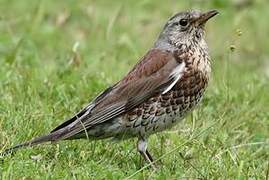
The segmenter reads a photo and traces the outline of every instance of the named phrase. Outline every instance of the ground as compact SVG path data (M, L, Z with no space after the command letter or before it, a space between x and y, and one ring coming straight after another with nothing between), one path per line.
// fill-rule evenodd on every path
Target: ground
M188 1L162 0L125 1L85 0L76 1L30 0L26 1L10 0L0 0L0 151L10 146L48 132L84 106L101 91L121 78L153 44L166 20L176 12L188 9L218 9L221 13L207 24L207 39L212 59L212 78L205 96L199 107L182 122L171 130L151 136L148 147L158 161L159 169L155 173L141 159L136 149L136 139L117 142L108 140L92 142L85 140L64 142L23 149L12 155L0 160L0 179L85 179L89 178L106 179L177 179L181 178L224 179L268 179L269 173L269 42L268 10L269 4L264 0L247 0L233 1L215 0L211 1L193 0Z

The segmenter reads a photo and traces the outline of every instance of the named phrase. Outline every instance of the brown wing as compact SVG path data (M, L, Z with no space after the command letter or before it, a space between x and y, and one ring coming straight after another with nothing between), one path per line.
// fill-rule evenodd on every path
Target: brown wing
M79 118L70 126L66 129L60 139L66 139L71 137L97 124L99 124L112 119L124 113L129 111L133 108L139 105L154 95L154 94L163 92L174 80L174 76L171 76L171 72L179 65L180 61L176 60L172 52L153 49L147 53L137 65L128 73L126 77L119 82L113 89L99 100L91 110L91 112L84 115Z
M79 112L74 116L57 127L50 132L54 132L65 127L74 125L75 121L79 119L85 120L93 114L92 111L100 111L105 106L114 103L116 99L121 98L121 94L124 92L121 90L127 87L126 91L133 92L131 93L136 94L135 89L130 90L128 89L133 88L132 84L139 86L138 80L149 76L155 73L165 65L169 60L173 59L173 54L168 51L164 51L156 49L152 49L146 54L122 80L114 85L115 86L110 87L103 92L98 96L87 106ZM136 90L140 89L138 87ZM114 92L117 91L117 93Z

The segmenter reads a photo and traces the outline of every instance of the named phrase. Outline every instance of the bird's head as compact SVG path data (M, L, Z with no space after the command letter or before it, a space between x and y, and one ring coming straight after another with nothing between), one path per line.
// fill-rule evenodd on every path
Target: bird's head
M178 45L183 44L204 43L204 28L205 24L209 19L218 14L218 11L214 10L213 10L206 12L201 12L196 10L192 10L190 11L177 13L177 14L170 18L164 27L157 42L161 43L163 41L170 44L178 46Z

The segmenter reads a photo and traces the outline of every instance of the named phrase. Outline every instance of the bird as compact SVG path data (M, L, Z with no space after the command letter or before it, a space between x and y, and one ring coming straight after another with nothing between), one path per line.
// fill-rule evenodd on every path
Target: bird
M211 72L211 61L207 44L205 40L205 25L208 20L219 13L217 10L211 10L204 12L197 10L187 10L176 14L169 19L165 24L155 43L131 70L120 80L106 89L95 98L85 107L72 117L55 128L51 132L5 150L1 154L3 157L14 152L23 147L29 147L48 142L57 142L61 140L68 140L83 139L96 140L109 138L121 140L132 138L137 138L137 150L146 161L155 169L154 160L148 149L148 139L150 135L169 129L185 118L187 114L193 110L201 100L208 85Z

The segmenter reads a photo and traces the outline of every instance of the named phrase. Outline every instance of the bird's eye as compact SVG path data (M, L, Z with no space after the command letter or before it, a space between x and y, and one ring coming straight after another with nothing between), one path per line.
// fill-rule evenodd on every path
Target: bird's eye
M186 19L181 19L179 22L180 25L184 27L188 25L188 20Z

